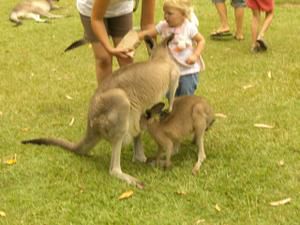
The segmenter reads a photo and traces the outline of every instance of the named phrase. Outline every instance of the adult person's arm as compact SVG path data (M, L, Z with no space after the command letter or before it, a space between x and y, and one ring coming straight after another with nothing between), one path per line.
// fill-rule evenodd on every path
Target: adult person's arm
M91 23L92 28L95 34L105 49L112 55L123 58L128 58L129 56L125 53L129 52L129 49L125 49L115 48L111 45L105 26L104 21L104 17L106 10L108 7L110 0L94 0L94 3L92 8Z
M155 10L155 0L142 0L141 20L140 25L141 23L141 29L143 30L147 29L152 28L156 25L154 24Z

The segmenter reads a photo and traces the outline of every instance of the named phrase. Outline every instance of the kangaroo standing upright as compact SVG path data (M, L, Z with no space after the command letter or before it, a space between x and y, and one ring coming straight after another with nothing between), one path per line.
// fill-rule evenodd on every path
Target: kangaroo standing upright
M135 178L121 171L120 157L121 150L125 137L129 135L134 137L134 159L145 162L146 158L142 147L140 133L140 119L145 110L149 108L159 101L169 92L169 110L172 110L173 101L179 78L179 69L169 55L167 44L173 39L174 35L171 36L162 41L158 46L153 48L152 55L149 61L136 63L125 66L114 72L107 78L103 82L97 90L91 100L88 114L86 134L79 143L73 143L65 140L53 138L44 138L22 141L23 144L36 144L55 145L78 154L86 154L98 143L100 139L106 139L112 145L112 153L110 167L110 174L138 187L142 188L143 184ZM150 42L152 46L155 42Z
M52 3L59 0L25 0L25 1L18 3L12 10L9 19L17 25L21 25L22 23L20 19L21 18L33 19L38 22L47 22L47 20L45 19L41 19L40 16L46 17L49 18L61 18L65 16L60 15L56 15L49 12L51 10L60 8Z

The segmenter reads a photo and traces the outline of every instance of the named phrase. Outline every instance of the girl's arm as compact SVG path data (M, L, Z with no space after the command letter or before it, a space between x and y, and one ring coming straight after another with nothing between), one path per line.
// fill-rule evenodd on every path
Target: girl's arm
M155 37L157 34L158 33L155 27L152 27L146 30L143 30L138 33L139 40L142 41L146 35L150 36L151 37Z
M199 33L198 33L193 37L193 41L196 42L196 46L195 46L193 54L190 56L189 57L186 61L187 64L194 64L199 58L203 49L204 49L205 41L205 40L204 36Z
M124 58L128 58L128 55L125 54L131 50L128 49L120 49L112 47L110 43L109 39L104 23L104 16L107 8L109 4L109 0L95 0L93 5L91 19L91 25L94 32L100 42L107 51L112 55L113 55Z

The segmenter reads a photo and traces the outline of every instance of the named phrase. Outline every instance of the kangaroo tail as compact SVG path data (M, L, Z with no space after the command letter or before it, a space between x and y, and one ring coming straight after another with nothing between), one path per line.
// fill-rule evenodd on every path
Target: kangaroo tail
M88 41L84 39L79 39L81 40L77 40L75 41L67 47L64 51L65 52L67 52L68 51L76 48L86 44L88 43Z
M95 146L99 139L98 137L94 136L93 137L89 136L91 137L86 137L81 140L80 142L76 143L71 142L63 139L55 138L42 138L26 140L21 141L22 144L29 144L44 145L48 145L57 146L68 151L73 152L77 154L83 155L87 154L90 149Z
M22 24L21 20L19 20L19 19L16 12L13 12L11 13L9 18L11 22L15 23L16 26L18 26Z

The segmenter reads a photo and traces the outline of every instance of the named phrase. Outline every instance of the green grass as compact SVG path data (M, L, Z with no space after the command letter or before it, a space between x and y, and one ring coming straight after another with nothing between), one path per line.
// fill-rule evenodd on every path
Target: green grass
M132 146L123 147L122 164L123 170L143 180L146 185L145 190L139 190L108 175L108 171L111 153L109 144L102 142L94 148L92 157L79 157L54 147L22 146L20 140L42 136L58 136L77 141L84 132L89 99L96 86L94 63L91 49L83 47L63 55L62 50L83 33L73 0L65 0L60 2L65 8L56 13L73 15L65 19L54 20L49 24L37 24L31 21L24 21L24 25L16 28L7 20L9 12L16 0L3 3L0 10L1 46L0 63L0 210L6 213L5 217L0 217L0 225L79 224L126 224L130 225L153 224L194 224L202 218L206 221L200 224L239 225L299 225L300 195L300 93L299 6L291 7L285 4L277 4L273 23L266 37L269 48L268 53L255 55L250 53L250 11L246 10L244 27L246 39L241 42L233 41L211 41L208 34L219 24L214 6L208 1L202 1L195 7L200 23L200 30L207 40L203 55L208 68L201 76L197 93L207 97L216 111L227 115L227 119L218 119L206 136L205 143L207 158L196 178L190 172L196 159L196 149L189 141L185 141L179 154L173 157L173 169L167 171L131 162ZM145 134L144 141L147 156L155 153L155 143ZM288 197L292 199L289 204L277 207L270 206L270 202L283 199ZM122 201L117 200L120 194L131 189L135 192L132 198ZM274 129L261 129L253 127L254 123L263 123L274 125ZM8 167L3 161L17 154L17 163ZM139 48L136 61L147 58L144 48ZM233 10L228 6L231 25L233 26ZM160 7L157 8L157 21L162 17ZM252 88L244 90L243 86L252 84ZM73 126L68 126L73 116L75 120ZM281 160L285 161L283 166L277 165ZM217 203L221 211L214 209ZM177 195L181 191L187 195ZM300 1L288 1L296 4Z

